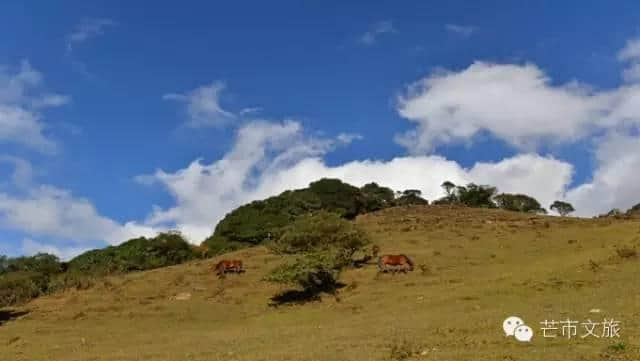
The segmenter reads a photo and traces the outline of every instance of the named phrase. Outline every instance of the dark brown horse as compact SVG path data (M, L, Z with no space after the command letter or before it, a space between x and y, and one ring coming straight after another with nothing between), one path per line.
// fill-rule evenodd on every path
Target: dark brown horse
M378 268L380 272L394 271L392 272L400 271L404 272L413 271L414 265L412 260L408 256L401 254L403 255L383 255L378 258Z
M241 260L220 260L215 267L216 274L219 276L223 276L224 274L229 272L236 273L240 273L244 272L243 264Z

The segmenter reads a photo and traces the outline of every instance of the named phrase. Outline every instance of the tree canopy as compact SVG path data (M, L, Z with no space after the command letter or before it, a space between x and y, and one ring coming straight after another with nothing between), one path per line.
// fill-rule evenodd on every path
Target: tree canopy
M234 210L228 214L218 223L212 236L206 239L203 244L215 253L245 246L259 244L265 241L279 238L282 234L284 227L303 215L323 210L334 213L345 219L353 219L359 214L377 210L394 205L393 193L391 189L370 183L360 188L355 187L336 179L329 179L325 178L310 184L308 188L284 192L279 195L259 201L255 201Z
M556 200L550 207L551 210L555 210L557 212L562 216L565 216L575 211L574 207L569 203L567 202Z
M348 221L334 213L321 211L300 217L285 229L281 238L268 243L269 248L276 253L292 254L296 255L295 261L283 264L275 268L264 278L268 281L299 286L308 296L313 296L320 292L334 292L341 271L354 263L353 255L370 243L369 237L353 223Z
M494 200L497 206L502 209L513 211L536 213L546 213L546 211L535 198L522 194L516 194L502 193L495 196Z

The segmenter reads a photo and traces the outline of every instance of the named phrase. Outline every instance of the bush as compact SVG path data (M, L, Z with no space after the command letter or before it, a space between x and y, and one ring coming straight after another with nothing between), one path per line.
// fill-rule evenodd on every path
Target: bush
M45 274L37 272L19 271L7 273L0 275L0 307L8 306L26 302L43 294L48 291L50 277Z
M314 214L309 214L301 217L288 226L284 228L283 234L279 239L267 244L269 248L277 253L283 253L288 254L324 251L331 249L339 249L343 253L345 258L349 258L359 249L365 246L369 241L367 235L354 224L341 218L337 214L321 211Z
M268 244L268 247L277 253L294 254L298 255L295 262L282 265L274 269L266 276L265 280L278 283L295 285L302 288L305 295L313 297L322 292L335 292L340 274L343 269L354 264L353 255L358 251L364 248L369 242L367 235L352 223L343 219L336 214L325 212L319 212L314 214L301 217L285 229L281 238Z
M63 272L64 266L55 255L40 253L33 256L28 257L8 258L5 256L0 257L0 274L15 272L27 272L42 273L50 275Z
M66 272L56 276L50 280L48 287L48 292L52 292L61 291L65 290L70 289L82 290L91 288L95 284L95 279L93 276L80 273L76 272Z
M318 251L303 255L297 258L295 262L281 265L270 272L265 278L265 280L276 283L297 285L312 295L322 292L334 292L336 288L341 270L343 266L339 256L329 251Z
M143 237L130 240L118 246L113 246L102 249L89 251L78 256L69 262L68 267L69 272L76 272L96 276L145 270L178 264L193 259L198 256L188 243L178 234L162 233L155 237L148 239Z

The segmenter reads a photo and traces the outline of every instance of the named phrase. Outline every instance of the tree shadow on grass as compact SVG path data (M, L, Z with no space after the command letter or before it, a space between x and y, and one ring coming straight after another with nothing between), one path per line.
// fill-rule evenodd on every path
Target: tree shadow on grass
M292 290L287 290L277 294L270 298L269 307L277 307L285 305L301 305L310 302L317 302L321 301L320 293L327 293L333 295L338 302L340 300L336 291L346 286L345 284L339 282L331 287L327 287L320 289Z
M6 310L0 310L0 326L1 326L7 322L17 318L25 315L29 313L28 311L17 311L5 309Z

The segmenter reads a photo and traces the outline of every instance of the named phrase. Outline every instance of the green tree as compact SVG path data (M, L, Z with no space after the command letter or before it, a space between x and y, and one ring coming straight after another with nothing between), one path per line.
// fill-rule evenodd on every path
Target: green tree
M338 257L330 251L318 251L299 255L293 263L286 263L279 266L274 269L267 274L264 279L270 282L299 286L309 299L322 292L334 293L342 270L345 267L337 261Z
M445 191L448 197L450 197L452 193L456 186L455 184L447 180L448 181L443 182L441 186Z
M354 264L354 254L370 243L368 236L354 224L342 218L336 214L321 211L310 215L306 215L298 219L285 229L281 238L267 244L272 251L281 254L293 254L297 256L294 262L281 265L270 272L264 279L268 281L279 283L296 285L311 296L321 292L334 290L341 271L345 268Z
M544 213L547 211L542 208L540 204L535 198L522 194L515 194L504 193L496 195L493 199L499 208L512 211L524 212L539 213Z
M414 190L410 189L402 192L398 192L399 196L395 200L395 205L428 205L429 201L421 197L422 193L420 190Z
M58 257L54 255L43 253L39 253L33 256L13 258L5 258L0 260L3 266L0 266L5 272L30 272L41 273L51 275L59 273L63 271L63 266Z
M389 188L380 186L376 183L372 182L367 184L360 188L360 190L363 196L365 204L365 208L367 212L371 212L392 206L394 203L394 192Z
M309 253L321 251L330 251L339 250L346 263L351 259L355 252L364 247L369 243L369 239L365 233L353 223L341 218L337 214L324 211L320 211L316 213L304 215L285 228L282 236L278 239L266 244L274 253L291 254Z
M496 208L496 204L492 200L497 192L497 188L489 185L477 185L473 183L470 183L466 186L457 186L455 190L455 197L457 202L464 204L470 207L491 208Z
M211 255L229 250L259 244L269 240L278 239L282 234L283 228L301 216L311 212L315 212L323 210L335 213L346 219L352 219L360 214L390 206L392 190L370 183L361 189L345 183L337 179L322 179L310 184L308 188L283 192L282 194L259 201L255 201L234 210L228 214L218 223L212 236L206 239L203 244L211 250Z
M562 216L565 216L575 211L574 207L569 203L568 202L560 201L556 200L550 207L551 210L555 210L557 212Z

